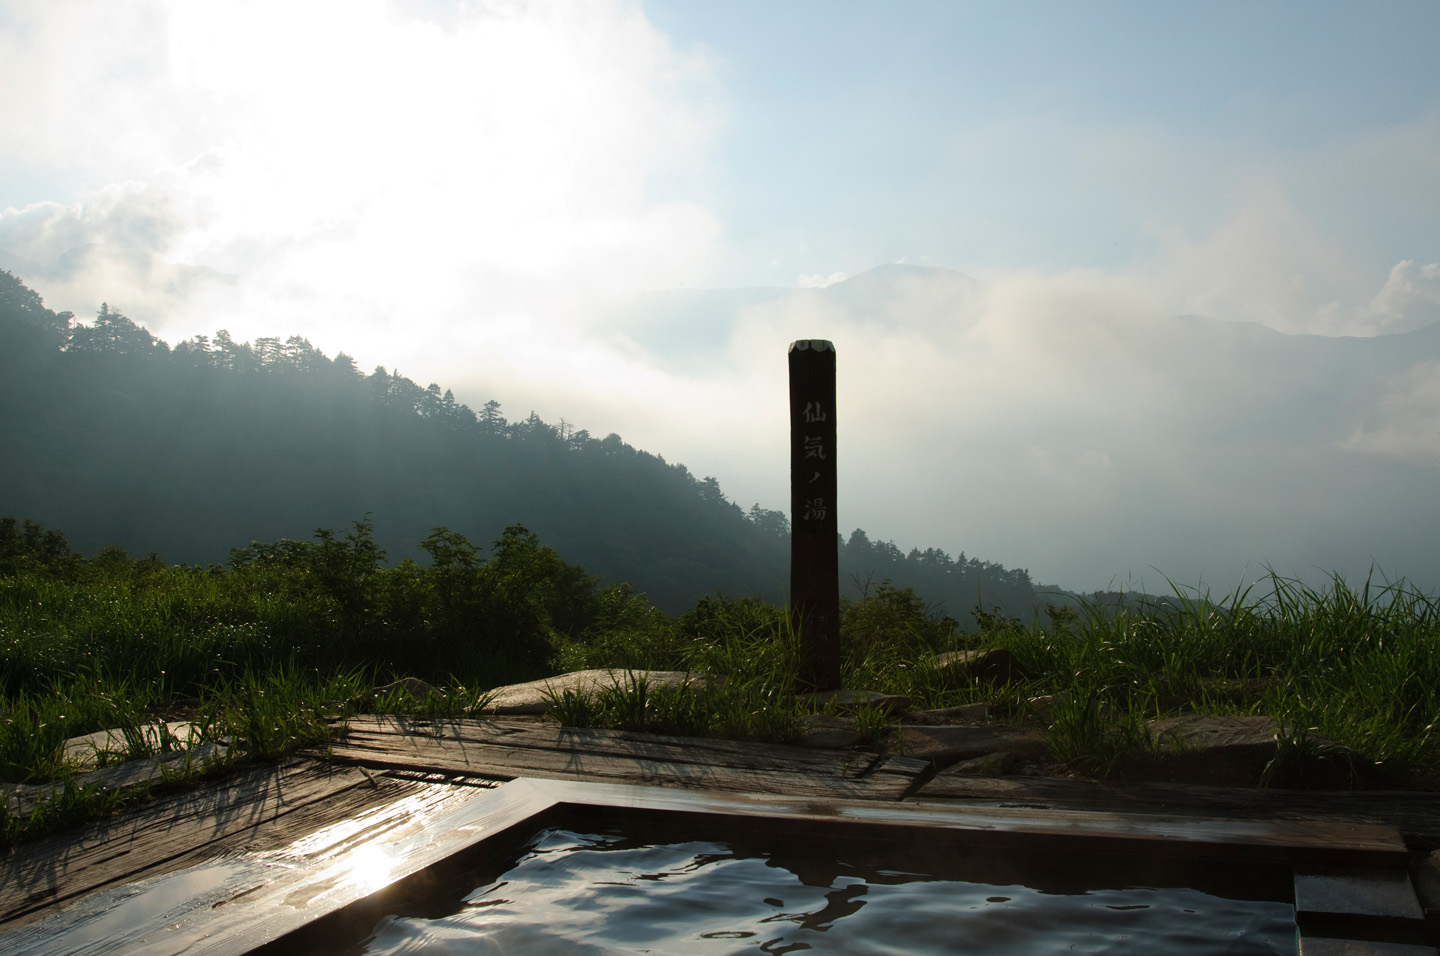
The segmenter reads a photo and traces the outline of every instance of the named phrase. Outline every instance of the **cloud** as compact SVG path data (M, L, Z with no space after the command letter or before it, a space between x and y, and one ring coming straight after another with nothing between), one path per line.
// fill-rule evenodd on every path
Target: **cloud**
M1421 361L1386 382L1384 394L1366 413L1364 419L1341 445L1345 450L1391 456L1422 465L1440 465L1440 360Z
M983 283L943 270L889 265L819 289L790 290L731 307L724 361L701 363L676 350L653 362L651 377L604 398L604 413L624 422L626 439L684 462L697 474L716 474L733 500L782 509L788 499L785 344L797 338L828 338L838 349L841 528L859 527L908 547L938 547L1028 568L1041 580L1090 589L1130 578L1165 591L1165 578L1226 588L1266 566L1319 583L1332 571L1363 578L1373 557L1389 572L1440 582L1421 529L1440 521L1440 500L1430 471L1440 442L1440 376L1434 363L1411 368L1424 342L1296 336L1242 323L1178 318L1156 277L1083 270L992 274ZM668 299L673 322L716 312ZM572 421L601 411L577 391ZM1397 520L1396 501L1408 501L1408 518Z
M1353 296L1361 279L1345 249L1327 238L1294 207L1284 189L1268 187L1252 189L1239 200L1229 218L1207 234L1196 237L1173 231L1161 238L1157 254L1132 274L1133 279L1151 287L1155 295L1167 302L1174 313L1205 315L1235 321L1251 321L1285 332L1344 333L1348 321L1339 303L1347 294Z
M837 271L828 275L820 274L814 274L810 275L802 274L798 276L798 288L809 289L815 288L822 289L848 278L848 274L842 271Z
M1421 265L1409 259L1396 263L1384 285L1372 300L1364 317L1356 325L1371 334L1382 334L1410 331L1426 326L1440 319L1440 262Z
M38 89L49 108L27 107L0 149L11 164L78 163L98 183L74 201L5 212L6 248L39 262L84 247L86 268L40 277L40 290L52 303L88 313L104 298L145 302L140 320L174 338L227 325L238 335L268 334L279 328L345 347L387 351L378 341L357 344L370 320L390 328L403 315L411 339L445 335L454 325L515 320L516 290L546 288L527 300L527 311L568 311L587 292L701 279L721 230L714 214L685 194L656 188L657 177L698 161L718 126L709 65L700 55L679 53L631 2L488 3L456 8L441 22L374 0L323 3L159 2L123 5L83 2L22 5L5 41L20 50L22 36L49 53L3 64L0 89ZM162 263L234 275L238 285L222 297L197 296L183 281L154 282Z
M1274 185L1247 190L1213 230L1197 236L1173 229L1160 234L1155 251L1134 265L1108 272L1116 281L1148 297L1165 313L1202 315L1232 321L1253 322L1285 333L1366 336L1414 330L1440 319L1440 264L1421 264L1411 259L1396 262L1382 281L1349 246L1295 206L1289 190Z
M89 0L57 4L41 0L7 2L0 21L0 110L7 120L0 132L0 156L10 168L57 167L81 171L92 184L123 180L147 173L165 162L168 148L186 143L187 129L204 128L196 101L168 85L163 74L166 58L165 3L142 1L120 4Z
M48 201L0 211L0 250L20 263L17 272L57 302L77 303L69 307L83 317L104 299L123 311L152 319L161 318L193 304L208 289L227 288L233 279L208 268L174 262L168 257L178 239L197 222L196 209L186 208L185 195L168 175L147 183L131 182L104 187L83 202L66 205Z
M1440 316L1440 265L1429 262L1440 125L1434 115L1304 154L1139 122L1102 124L1043 110L952 131L933 175L881 196L901 235L860 216L835 235L863 234L874 262L906 249L981 249L997 258L975 276L899 264L849 277L832 263L864 261L853 247L800 253L796 289L678 295L711 281L721 261L780 262L734 246L703 178L726 121L712 60L674 46L632 1L314 2L19 0L0 13L0 180L55 169L66 190L0 213L0 252L24 264L49 305L87 315L106 299L171 341L224 327L240 338L289 333L451 388L470 405L499 398L510 416L564 417L718 476L733 499L783 508L787 498L784 347L795 338L830 338L840 351L842 523L918 547L937 546L1033 569L1040 578L1088 588L1154 566L1186 583L1270 559L1284 570L1352 570L1371 553L1426 554L1440 496L1416 477L1436 454L1437 369L1424 355L1386 366L1364 344L1278 334L1379 335L1420 328ZM1356 223L1399 223L1409 245L1368 244ZM1385 507L1409 494L1414 513L1402 522ZM852 216L859 207L826 201L830 214ZM625 295L660 286L667 296Z

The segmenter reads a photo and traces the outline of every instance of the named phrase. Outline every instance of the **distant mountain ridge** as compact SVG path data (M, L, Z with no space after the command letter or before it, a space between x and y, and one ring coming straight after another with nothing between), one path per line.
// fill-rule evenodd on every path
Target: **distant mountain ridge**
M369 514L377 542L396 560L417 556L417 546L433 527L446 526L485 547L509 524L524 524L568 560L602 577L630 582L665 610L680 611L711 592L782 599L788 584L788 523L784 514L755 506L747 512L725 498L717 481L630 446L614 433L602 439L530 416L508 422L498 401L472 411L434 384L425 387L380 367L365 376L343 352L329 359L300 337L237 343L223 332L169 346L106 305L90 326L46 309L39 297L8 273L0 272L0 441L9 463L0 473L0 512L62 530L82 552L113 545L186 563L222 563L231 548L282 538L307 539L316 528L343 528ZM848 581L908 585L960 618L977 602L1025 614L1035 599L1027 572L932 549L905 553L856 529L843 548L842 575Z
M1208 578L1226 587L1267 567L1319 584L1322 574L1402 576L1426 588L1440 588L1440 554L1423 528L1440 526L1440 323L1367 337L1289 333L1223 318L1163 315L1131 288L1101 276L1012 274L985 283L950 270L896 264L878 267L821 288L673 291L628 297L614 319L659 365L692 367L721 381L746 381L741 368L752 356L767 363L778 342L801 336L833 339L843 359L849 499L847 514L908 541L970 541L990 552L1026 556L1046 579L1095 588L1154 573L1192 583ZM649 321L625 323L624 314L650 316Z

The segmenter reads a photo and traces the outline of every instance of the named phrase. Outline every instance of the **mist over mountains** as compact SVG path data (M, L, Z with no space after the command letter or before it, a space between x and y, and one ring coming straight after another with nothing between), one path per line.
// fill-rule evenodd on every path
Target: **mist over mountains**
M1034 580L1081 591L1136 588L1165 594L1173 583L1225 592L1272 569L1319 585L1336 572L1355 582L1372 572L1434 590L1440 582L1433 532L1440 520L1440 324L1372 338L1299 335L1204 316L1158 316L1154 302L1119 291L1102 276L1014 277L984 282L944 269L891 264L815 289L668 290L589 302L588 327L603 329L615 364L604 383L526 366L477 382L488 357L436 339L437 368L457 354L481 370L454 378L455 404L501 398L509 420L534 407L544 415L504 423L507 436L555 434L558 448L588 448L590 423L625 421L628 441L666 454L635 453L664 473L686 463L676 494L688 501L702 489L727 509L779 514L787 502L784 346L794 338L829 337L839 349L841 527L882 529L891 571L924 555L983 555L993 569L1028 568ZM468 501L464 515L443 519L483 543L510 519L528 523L568 557L603 575L635 580L679 602L714 589L771 593L785 582L783 547L743 544L764 558L707 578L708 554L731 553L752 530L709 531L686 511L667 512L622 479L556 478L581 459L545 454L511 473L518 488L554 490L563 506L515 509L524 492L482 491L448 469L506 472L493 456L425 458L374 422L352 421L312 440L291 440L245 402L283 419L287 405L336 409L335 399L269 383L217 403L207 419L194 410L163 412L206 448L259 440L264 453L234 454L214 474L200 475L184 460L165 467L166 480L252 491L266 502L248 518L225 524L226 511L198 508L183 523L213 529L214 548L345 524L373 510L381 538L398 559L411 553L435 501ZM658 556L615 546L639 520L659 530L639 537L674 542ZM57 527L104 544L106 523L129 519L95 513L82 522L52 518ZM349 475L323 486L295 475L311 451ZM38 487L73 513L85 496L31 473L31 492ZM419 386L400 375L398 403L425 419ZM39 395L66 391L50 372L29 369ZM139 502L174 495L139 479L127 493ZM115 403L87 397L113 416L134 397L114 386ZM159 539L152 546L170 560L202 560ZM387 515L403 514L419 535L392 530ZM961 615L975 600L951 594L945 608ZM381 473L396 484L382 496L371 486ZM377 394L386 390L351 367Z
M1440 585L1440 551L1433 547L1433 529L1440 526L1440 324L1371 337L1295 334L1216 317L1164 315L1159 299L1101 274L1009 275L985 283L944 269L892 264L819 288L671 292L621 299L607 322L629 315L628 334L660 362L688 368L735 395L736 409L715 408L711 435L723 447L749 433L753 454L731 459L725 486L762 501L778 477L766 461L783 450L784 432L766 420L770 382L783 382L783 342L802 337L829 337L838 347L841 434L840 477L845 521L886 529L901 543L955 544L1031 569L1037 580L1088 590L1131 584L1166 593L1171 582L1226 591L1268 567L1319 585L1334 573L1360 581L1370 572L1433 589ZM676 436L675 451L701 469L718 471L718 458Z
M316 528L344 529L363 518L394 561L417 557L420 540L441 525L486 546L511 525L523 524L570 561L601 577L632 584L665 611L679 612L709 593L782 599L788 586L788 521L784 513L755 505L746 510L726 498L717 480L629 445L615 433L599 439L563 420L553 426L534 414L509 422L499 401L490 399L478 413L435 384L424 387L382 366L366 376L344 352L328 358L300 337L237 342L225 331L168 345L107 304L89 325L54 312L18 280L0 271L0 440L8 461L0 477L0 512L63 531L82 552L113 546L187 563L224 563L231 548L284 538L307 539ZM963 618L976 603L1026 615L1036 600L1027 572L932 548L903 555L895 545L856 529L843 544L842 576L860 590L888 580Z

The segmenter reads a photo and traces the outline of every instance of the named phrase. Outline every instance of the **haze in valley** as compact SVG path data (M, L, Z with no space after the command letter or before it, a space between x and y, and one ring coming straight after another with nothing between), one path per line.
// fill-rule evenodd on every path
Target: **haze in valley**
M57 308L88 320L104 301L170 343L225 328L237 340L291 335L446 388L475 409L496 398L513 420L534 412L681 461L742 506L788 507L785 353L794 338L831 338L839 360L840 525L915 547L982 556L1067 588L1206 586L1223 593L1269 568L1319 584L1335 572L1356 583L1370 571L1440 590L1440 58L1440 7L1424 2L897 4L353 0L297 3L158 0L8 0L0 19L0 263Z

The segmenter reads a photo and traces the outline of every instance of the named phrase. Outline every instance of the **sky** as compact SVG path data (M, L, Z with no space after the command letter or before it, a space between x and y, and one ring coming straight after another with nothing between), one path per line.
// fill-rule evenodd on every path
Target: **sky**
M1318 361L1309 338L1418 336L1440 317L1440 20L1436 3L927 3L323 0L0 0L0 265L84 320L106 301L171 343L226 328L236 339L302 334L321 350L453 389L458 400L610 434L713 477L739 505L787 506L785 354L791 338L831 338L839 356L841 528L1028 568L1037 580L1073 588L1199 586L1225 591L1268 567L1312 581L1379 571L1440 590L1440 561L1422 529L1440 524L1440 354L1407 346L1382 360L1362 342ZM1178 316L1217 320L1200 340ZM1257 345L1246 322L1285 334Z

